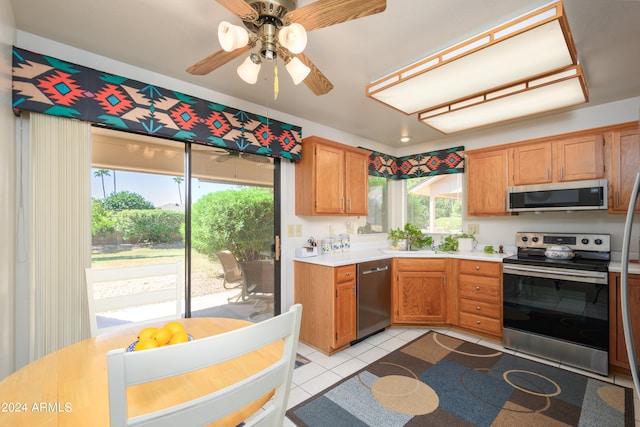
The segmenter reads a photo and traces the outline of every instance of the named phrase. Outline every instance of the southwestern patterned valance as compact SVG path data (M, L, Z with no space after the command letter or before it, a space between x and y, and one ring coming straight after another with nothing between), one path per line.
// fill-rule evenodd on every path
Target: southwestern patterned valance
M369 161L369 175L383 177L393 179L405 179L438 175L460 173L464 172L464 159L459 152L464 150L464 146L459 146L448 149L440 150L400 157L399 158L378 152L372 152Z
M13 109L29 111L81 120L116 129L198 143L298 161L302 148L300 127L288 124L167 89L89 68L14 47L13 52Z

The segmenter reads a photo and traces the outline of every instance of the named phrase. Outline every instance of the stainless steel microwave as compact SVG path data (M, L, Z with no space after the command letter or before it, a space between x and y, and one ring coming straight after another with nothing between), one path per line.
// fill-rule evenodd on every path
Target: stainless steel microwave
M590 180L536 185L514 186L508 188L508 211L513 212L542 211L560 211L593 210L607 209L607 180Z

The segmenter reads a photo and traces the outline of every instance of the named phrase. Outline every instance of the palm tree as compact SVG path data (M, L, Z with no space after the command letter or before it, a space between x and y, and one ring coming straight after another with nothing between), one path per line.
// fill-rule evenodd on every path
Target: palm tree
M104 181L104 176L110 176L110 171L105 169L97 169L94 173L95 178L96 177L100 177L102 182L103 196L103 198L106 198L106 193Z
M182 205L181 189L180 185L184 180L184 178L179 176L175 176L177 177L173 177L174 182L176 182L178 186L179 196L180 201L180 205Z
M115 193L117 192L116 185L116 171L114 168L113 173L113 193Z

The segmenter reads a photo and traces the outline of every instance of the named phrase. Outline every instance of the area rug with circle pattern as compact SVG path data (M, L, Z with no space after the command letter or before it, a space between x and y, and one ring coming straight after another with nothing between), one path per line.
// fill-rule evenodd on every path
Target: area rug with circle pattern
M547 426L635 426L632 389L519 357L431 331L287 411L287 417L298 426L320 427L357 426Z

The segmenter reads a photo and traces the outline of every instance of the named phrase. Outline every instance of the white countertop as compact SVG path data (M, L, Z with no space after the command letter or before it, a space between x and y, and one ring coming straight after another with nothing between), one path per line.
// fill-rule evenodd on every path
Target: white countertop
M293 260L307 263L332 267L344 266L345 265L391 258L451 258L476 260L498 262L502 262L502 259L512 254L509 253L499 254L487 254L481 251L460 252L420 251L405 251L382 249L374 248L376 249L363 249L329 255L320 255L312 257L295 257Z
M621 272L621 270L622 266L620 261L612 260L609 265L609 271L612 272ZM628 270L629 274L640 274L640 264L636 263L629 263L629 265Z

